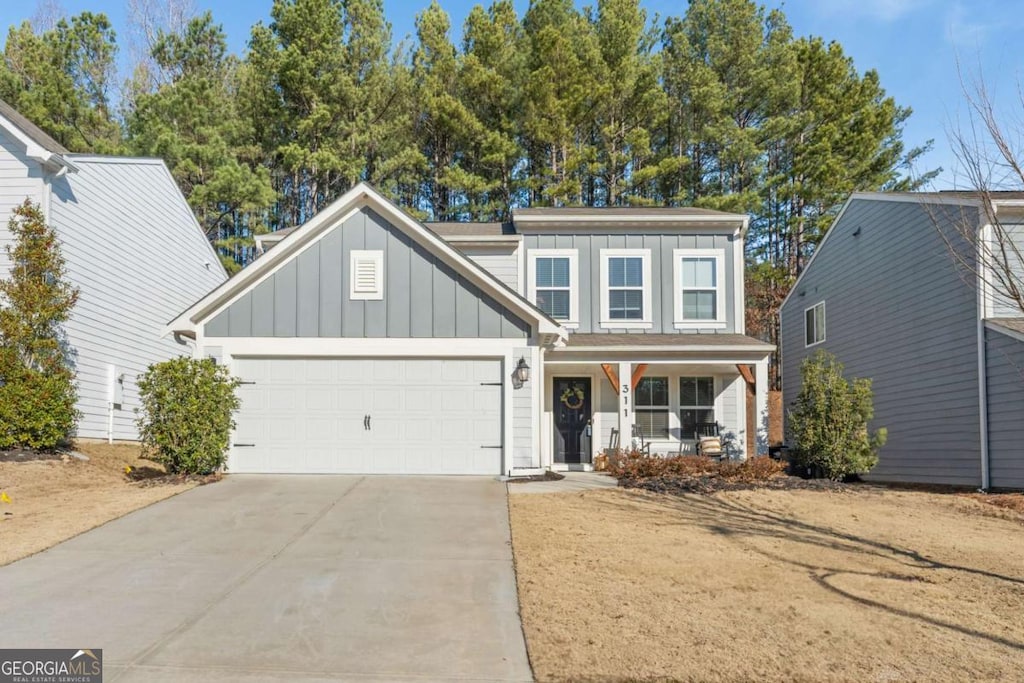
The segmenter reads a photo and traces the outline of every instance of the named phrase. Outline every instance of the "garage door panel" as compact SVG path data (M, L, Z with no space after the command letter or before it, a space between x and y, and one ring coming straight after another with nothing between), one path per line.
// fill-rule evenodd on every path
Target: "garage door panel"
M232 449L231 471L444 474L496 474L501 471L502 449L481 447L502 444L501 360L414 359L234 359L233 373L250 382L239 389L242 405L236 420L235 443L253 443L256 447ZM371 415L371 430L364 429L364 416Z

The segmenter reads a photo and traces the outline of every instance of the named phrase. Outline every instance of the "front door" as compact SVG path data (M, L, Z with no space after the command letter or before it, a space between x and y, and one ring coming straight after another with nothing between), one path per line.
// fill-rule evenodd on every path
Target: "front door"
M587 434L587 428L591 418L591 379L586 377L572 378L555 377L553 381L553 397L555 432L555 463L577 464L590 462L592 437Z

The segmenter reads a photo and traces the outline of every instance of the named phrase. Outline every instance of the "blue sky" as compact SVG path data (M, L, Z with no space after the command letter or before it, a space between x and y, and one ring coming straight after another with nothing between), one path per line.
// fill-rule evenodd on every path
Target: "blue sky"
M1024 52L1013 46L1024 28L1024 0L791 0L787 2L763 0L768 7L782 7L797 35L815 35L841 43L860 71L876 68L886 89L900 104L914 109L903 136L909 148L934 138L934 150L921 161L920 171L942 166L945 170L935 184L940 189L964 185L948 140L948 131L967 113L957 71L957 59L968 73L981 71L1008 119L1019 120L1022 113L1017 90L1019 77L1024 76ZM211 9L219 22L223 23L233 50L244 51L251 24L267 18L272 0L194 0L199 10ZM126 0L62 0L58 3L68 15L86 10L108 13L120 35L126 32ZM395 42L414 32L414 17L430 0L410 2L384 1ZM0 27L30 18L37 8L34 0L3 0L0 4ZM683 0L647 0L644 4L650 16L680 15L686 8ZM440 0L452 18L457 40L461 24L475 0ZM521 14L528 5L528 0L515 0Z

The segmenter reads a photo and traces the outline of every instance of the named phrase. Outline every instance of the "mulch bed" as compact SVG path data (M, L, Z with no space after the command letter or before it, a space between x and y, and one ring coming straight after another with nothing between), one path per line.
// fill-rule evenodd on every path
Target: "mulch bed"
M824 479L805 479L800 477L784 475L754 481L735 479L726 479L716 476L689 476L667 475L663 476L638 479L630 479L624 478L619 480L619 487L640 489L663 494L711 494L722 491L763 490L811 490L849 492L856 485Z
M47 460L60 460L71 453L67 451L40 451L29 449L20 449L0 450L0 462L23 462Z
M559 473L548 470L544 474L536 475L532 475L512 478L507 480L507 483L525 483L537 481L556 481L564 479L564 475Z
M195 483L198 485L205 485L219 481L224 477L220 472L206 475L186 474L163 474L159 476L149 476L142 478L136 480L138 486L144 488L168 485L176 485L186 483Z

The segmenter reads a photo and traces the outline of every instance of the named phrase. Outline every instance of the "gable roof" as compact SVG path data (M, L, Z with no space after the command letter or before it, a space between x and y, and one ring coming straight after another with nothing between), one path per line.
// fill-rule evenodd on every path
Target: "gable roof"
M44 131L9 104L0 99L0 127L6 131L25 146L29 157L38 161L43 164L66 169L73 172L78 169L66 156L70 152Z
M347 215L364 208L373 209L390 223L490 295L507 306L511 312L534 324L539 335L563 338L567 335L564 328L534 305L448 243L439 235L412 217L364 181L357 185L301 226L291 230L275 247L235 276L216 288L168 324L163 334L179 333L194 334L196 329L215 314L253 288L279 266L295 257L308 245L330 230L337 227Z

